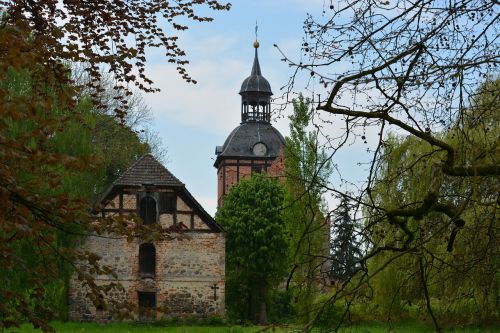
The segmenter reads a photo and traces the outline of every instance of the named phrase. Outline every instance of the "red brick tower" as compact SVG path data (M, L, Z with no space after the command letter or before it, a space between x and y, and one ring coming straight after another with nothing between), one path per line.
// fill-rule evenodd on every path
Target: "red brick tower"
M216 160L214 165L217 169L218 183L218 205L222 204L223 197L228 193L232 185L236 184L243 178L250 175L254 172L265 172L273 176L283 176L284 169L283 156L284 139L277 129L272 126L270 122L271 107L270 105L272 93L269 82L262 76L258 58L258 52L259 42L254 42L255 54L251 75L244 80L239 93L242 97L241 114L241 123L230 134L222 146L216 146Z

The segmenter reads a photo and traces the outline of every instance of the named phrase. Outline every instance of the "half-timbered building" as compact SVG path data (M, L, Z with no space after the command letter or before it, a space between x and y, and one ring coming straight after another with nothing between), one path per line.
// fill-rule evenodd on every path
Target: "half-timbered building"
M177 230L183 236L147 242L137 237L131 240L124 237L93 235L88 236L79 249L92 252L100 257L100 264L113 268L116 277L109 275L95 275L95 282L99 285L119 282L124 288L124 292L107 295L115 300L124 300L136 305L140 313L148 313L148 317L195 315L193 316L224 315L225 257L225 241L223 231L190 193L183 184L150 154L142 157L119 177L110 187L101 200L101 209L97 212L96 223L101 219L110 216L138 216L143 224L158 224L163 228ZM69 315L72 320L114 320L113 313L95 305L88 296L88 290L75 274L70 281L69 304Z

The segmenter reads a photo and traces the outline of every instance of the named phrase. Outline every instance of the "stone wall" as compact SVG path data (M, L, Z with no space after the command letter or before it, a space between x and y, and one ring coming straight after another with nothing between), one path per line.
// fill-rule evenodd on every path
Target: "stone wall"
M119 301L128 301L138 307L138 292L156 292L156 319L165 316L183 316L190 315L203 316L224 314L225 273L225 241L223 232L214 232L209 227L190 205L178 197L176 219L190 228L181 236L173 239L152 242L156 250L155 271L154 276L142 277L139 271L139 248L142 243L139 239L129 242L125 239L116 239L105 237L89 236L81 247L81 250L88 250L100 256L100 264L111 267L117 275L116 279L110 275L102 275L94 276L97 285L108 285L119 282L123 287L124 291L116 291L104 297ZM104 311L95 307L87 294L87 290L76 274L70 280L69 301L69 315L72 320L114 320L118 317L115 311ZM135 196L122 194L123 209L134 209L136 204ZM157 220L165 228L175 222L173 214L161 214ZM110 201L117 207L118 201L114 199ZM111 211L106 214L117 214ZM82 264L82 269L87 268Z

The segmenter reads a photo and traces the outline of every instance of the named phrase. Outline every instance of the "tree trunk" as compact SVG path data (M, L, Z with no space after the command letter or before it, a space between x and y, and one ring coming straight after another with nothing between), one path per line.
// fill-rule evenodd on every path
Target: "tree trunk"
M261 325L266 325L268 321L267 322L267 317L266 296L266 288L264 284L257 286L258 295L257 300L258 298L258 308L257 319L257 323Z

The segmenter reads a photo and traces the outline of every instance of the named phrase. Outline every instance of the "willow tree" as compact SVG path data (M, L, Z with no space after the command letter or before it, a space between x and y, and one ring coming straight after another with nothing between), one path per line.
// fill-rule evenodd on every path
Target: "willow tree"
M480 211L473 209L473 197L481 193L483 184L499 182L498 145L472 144L480 137L486 137L495 129L493 125L470 116L482 83L498 75L499 52L499 24L498 1L474 0L422 0L358 1L344 0L326 5L320 17L308 16L304 24L305 32L300 62L285 55L285 61L296 68L295 75L305 73L317 99L317 109L325 121L322 128L333 159L342 151L348 149L355 142L366 145L366 153L357 160L367 165L366 181L358 182L345 191L329 185L329 190L335 195L350 194L351 199L368 212L369 228L386 222L399 231L397 242L385 242L383 238L373 245L367 257L374 257L383 252L425 251L425 244L417 241L417 232L410 224L422 224L426 216L439 216L447 227L447 251L458 251L457 238L467 226L476 226L477 220L496 231L494 219L484 220ZM383 169L389 131L410 136L414 143L426 148L415 152L414 164L392 170L393 179L402 178L421 169L432 167L431 182L410 200L395 201L390 205L375 198L373 190ZM481 203L485 208L495 210L498 204L496 196L487 196ZM482 184L470 187L470 192L463 192L458 186L463 183ZM491 89L489 100L498 101L499 90ZM471 135L470 119L480 123ZM367 280L370 276L362 265L359 270ZM480 108L492 110L496 103L490 103ZM429 154L433 156L432 165L425 165ZM483 249L484 257L493 254ZM453 133L453 138L448 138L444 133ZM293 78L290 84L302 81Z

